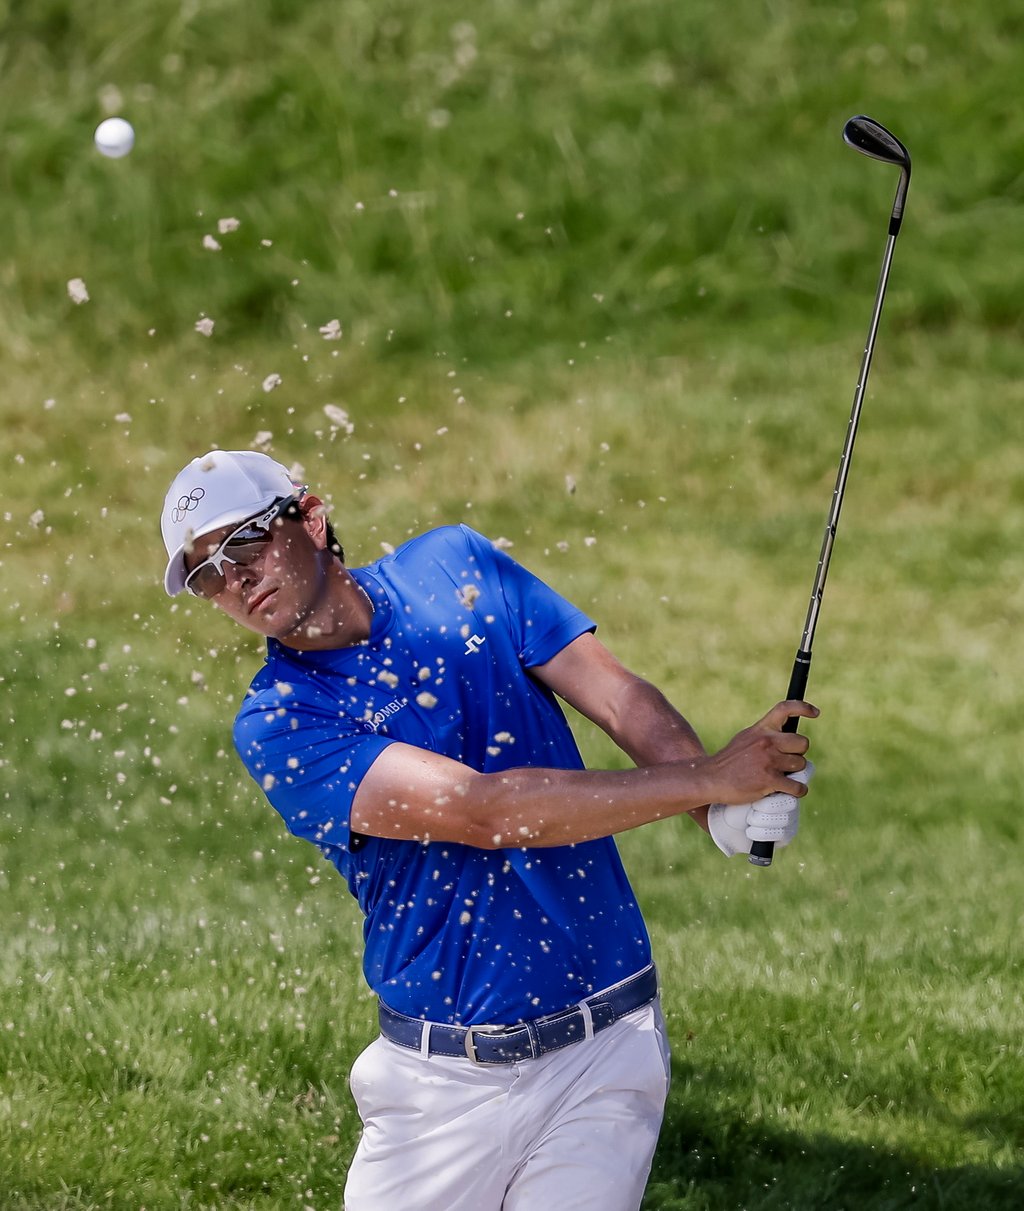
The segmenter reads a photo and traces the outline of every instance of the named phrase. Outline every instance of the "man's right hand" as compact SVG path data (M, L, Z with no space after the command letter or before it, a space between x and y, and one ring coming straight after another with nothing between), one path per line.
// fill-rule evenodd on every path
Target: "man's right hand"
M770 794L779 793L802 797L808 789L790 776L805 769L809 739L799 733L782 731L783 726L790 717L817 718L819 709L801 699L779 702L760 721L738 733L720 750L707 759L704 772L709 780L709 802L725 804L750 804Z

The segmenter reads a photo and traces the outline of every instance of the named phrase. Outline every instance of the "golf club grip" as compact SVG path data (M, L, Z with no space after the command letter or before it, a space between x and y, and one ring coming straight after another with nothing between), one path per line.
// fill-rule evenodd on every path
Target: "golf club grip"
M799 649L796 655L786 696L787 700L803 699L808 679L811 660L811 651ZM770 866L773 860L774 842L768 841L754 841L748 858L751 864L764 867ZM783 726L782 731L795 733L798 729L798 716L789 716Z

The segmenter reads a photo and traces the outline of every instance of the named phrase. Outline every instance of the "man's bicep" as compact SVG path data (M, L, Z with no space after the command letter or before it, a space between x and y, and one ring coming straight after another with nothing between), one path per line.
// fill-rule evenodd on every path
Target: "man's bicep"
M469 790L473 781L483 776L466 766L445 756L399 742L387 745L361 779L352 802L350 825L353 832L394 840L445 841L479 844L480 840L469 810Z

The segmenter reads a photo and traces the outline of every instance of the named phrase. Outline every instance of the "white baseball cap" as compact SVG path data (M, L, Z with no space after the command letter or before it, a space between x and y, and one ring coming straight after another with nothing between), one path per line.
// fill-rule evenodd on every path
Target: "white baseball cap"
M165 591L172 597L184 589L186 573L183 555L196 538L233 523L240 523L260 513L276 501L299 495L302 491L282 464L259 452L213 450L189 463L175 478L167 492L161 517L161 531L168 558L164 579Z

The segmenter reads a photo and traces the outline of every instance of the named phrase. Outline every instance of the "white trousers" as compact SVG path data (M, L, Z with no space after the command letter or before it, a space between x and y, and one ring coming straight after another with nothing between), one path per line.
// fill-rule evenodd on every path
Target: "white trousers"
M669 1079L669 1052L661 1010L656 1002L630 1014L597 1035L540 1058L512 1065L480 1066L467 1059L422 1055L379 1038L356 1058L349 1082L364 1126L347 1179L344 1211L636 1211L640 1206L662 1120Z

